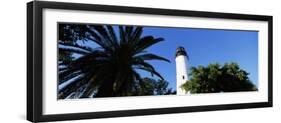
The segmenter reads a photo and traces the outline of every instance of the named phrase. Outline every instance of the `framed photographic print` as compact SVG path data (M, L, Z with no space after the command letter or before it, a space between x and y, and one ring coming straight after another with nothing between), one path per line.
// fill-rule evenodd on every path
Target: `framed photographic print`
M272 107L272 16L224 13L147 8L70 3L38 1L34 1L27 4L27 107L27 120L35 122L84 119L129 116L191 112L264 107Z

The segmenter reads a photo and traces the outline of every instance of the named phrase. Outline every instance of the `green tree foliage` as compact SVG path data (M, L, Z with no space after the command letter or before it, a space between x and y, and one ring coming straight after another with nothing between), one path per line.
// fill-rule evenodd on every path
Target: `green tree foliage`
M58 99L71 98L103 97L124 96L138 95L137 91L139 91L138 87L145 85L141 77L137 70L142 70L150 73L153 75L158 76L161 80L165 80L155 69L152 65L146 62L150 60L159 60L169 62L169 60L151 53L147 53L146 49L164 40L163 38L156 38L150 35L144 36L142 35L143 27L124 26L119 26L118 31L114 30L112 26L94 25L72 25L67 24L59 26L59 90ZM72 58L67 62L62 60L67 58L60 55L64 53L78 54L82 57ZM100 47L94 47L76 42L78 39L87 42L92 42L98 45Z
M167 95L176 94L176 93L174 90L173 92L171 88L168 88L168 84L170 84L166 81L161 79L157 80L150 78L146 77L142 79L142 85L138 85L138 90L140 90L136 92L139 93L135 95Z
M207 67L199 66L197 68L193 67L191 69L191 79L184 84L183 83L182 87L185 91L189 91L192 93L204 93L225 92L230 92L251 91L256 91L257 89L248 78L248 74L245 70L241 69L237 63L231 63L229 64L227 63L222 66L218 64L209 64Z
M58 39L60 43L71 45L75 45L77 41L77 40L81 40L85 41L87 39L86 37L86 33L88 29L87 25L68 24L59 24L58 29ZM63 49L59 49L59 58L60 64L68 64L75 58L71 56L74 54L71 51Z

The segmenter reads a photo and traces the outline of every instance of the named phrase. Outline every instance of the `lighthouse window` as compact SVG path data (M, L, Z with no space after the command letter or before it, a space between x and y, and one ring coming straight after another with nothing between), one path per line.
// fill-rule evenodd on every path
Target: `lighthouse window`
M183 79L186 79L184 78L186 77L182 76Z

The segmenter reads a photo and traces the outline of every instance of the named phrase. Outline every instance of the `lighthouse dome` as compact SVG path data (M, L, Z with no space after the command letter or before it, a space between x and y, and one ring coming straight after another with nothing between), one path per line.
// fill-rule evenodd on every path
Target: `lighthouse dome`
M182 55L187 56L188 59L188 56L184 48L185 47L179 46L176 50L176 54L175 55L176 57Z

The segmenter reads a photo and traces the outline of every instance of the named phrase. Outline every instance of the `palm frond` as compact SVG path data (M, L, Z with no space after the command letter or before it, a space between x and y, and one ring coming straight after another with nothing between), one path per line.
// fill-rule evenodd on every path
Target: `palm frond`
M108 25L106 26L108 31L110 35L111 40L114 42L114 46L116 46L117 45L118 47L118 39L117 38L113 28L111 28L113 27Z
M133 26L126 26L125 29L125 33L126 37L125 35L127 41L130 41L131 38L132 40L131 35L134 28Z
M116 49L116 42L115 41L111 39L110 33L108 32L104 26L98 26L96 25L92 27L96 30L97 30L97 32L102 38L103 36L104 42L105 43L110 47L112 48L110 49Z
M59 42L59 45L67 46L81 49L82 50L88 51L89 52L93 51L92 48L93 47L82 46L78 44L74 43L76 44L65 43L63 42Z
M140 39L141 35L143 31L143 28L141 27L136 27L131 37L131 41L134 46Z
M70 83L66 85L58 91L59 95L58 93L58 98L60 99L64 99L70 95L72 93L77 91L77 89L78 89L87 83L87 76L83 76L85 77L79 77L74 80Z
M91 53L90 52L83 50L71 48L60 47L59 49L59 53L67 52L80 54L83 55Z
M120 45L126 43L126 36L123 26L119 26L118 29L119 27L119 33L120 41Z
M59 84L60 84L68 80L69 79L73 78L74 77L76 76L72 76L73 74L78 73L79 73L79 69L69 69L61 72L59 72L59 81L60 79ZM80 74L76 74L78 75Z
M135 67L136 69L140 69L151 73L152 75L156 75L157 76L161 79L164 80L164 79L161 75L161 74L156 71L155 70L148 67Z
M76 71L78 72L74 72L70 74L68 74L65 76L60 76L59 74L59 84L61 84L67 82L67 81L72 79L82 74L82 72L80 71Z
M146 60L162 60L168 62L169 62L171 61L167 59L156 55L154 54L143 54L141 55L135 56L134 58Z
M136 45L136 53L138 53L153 45L162 41L164 41L164 39L162 38L156 38L156 39L152 36L148 36L141 38L139 41Z
M67 67L59 67L58 70L60 72L64 71L68 69Z
M164 79L155 69L152 65L146 62L141 59L137 59L132 63L134 64L134 68L137 69L141 69L151 73L152 75L155 74L156 75L163 80Z
M98 94L106 95L112 95L108 93L112 93L112 85L113 81L112 80L114 77L114 72L110 64L103 63L99 68L100 69L94 70L97 72L92 72L92 74L91 78L88 82L88 84L86 88L84 93L83 93L82 97L85 98L92 94L92 92L95 90L93 89L97 89L99 90L96 95L98 96L102 96L101 95ZM103 93L99 92L101 91L105 91ZM102 88L104 89L99 89Z
M90 41L91 41L97 44L103 48L104 49L108 51L112 51L112 49L111 45L109 45L106 39L103 38L105 37L100 36L96 30L92 29L90 29L89 32L90 36L89 34L87 37L89 40Z

